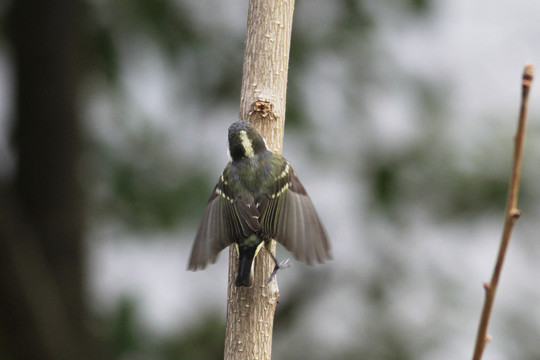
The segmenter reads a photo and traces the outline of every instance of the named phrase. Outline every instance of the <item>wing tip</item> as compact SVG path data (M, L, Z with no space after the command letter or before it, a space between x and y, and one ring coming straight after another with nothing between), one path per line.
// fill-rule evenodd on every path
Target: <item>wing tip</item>
M213 264L217 261L218 255L213 256L209 258L202 258L202 255L196 256L192 254L188 264L187 269L189 271L195 271L204 270L209 264Z

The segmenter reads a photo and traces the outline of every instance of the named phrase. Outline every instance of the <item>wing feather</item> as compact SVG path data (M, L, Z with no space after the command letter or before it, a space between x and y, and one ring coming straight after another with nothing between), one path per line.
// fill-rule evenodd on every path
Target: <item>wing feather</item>
M230 225L226 225L226 222L224 218L228 217L228 209L227 200L220 196L216 196L216 190L218 187L217 185L210 198L203 214L202 220L196 235L188 265L188 269L193 271L205 268L209 262L214 263L217 259L217 254L223 249L231 243L230 239L231 229Z
M259 213L251 197L237 199L233 198L230 190L222 174L210 197L204 212L201 223L194 241L190 258L188 265L188 269L194 271L206 268L209 262L214 264L217 259L218 254L226 247L242 238L248 237L253 233L260 232Z
M305 189L290 165L286 163L283 168L282 175L276 182L273 192L264 198L259 207L261 214L261 229L268 238L273 238L291 252L298 260L303 261L311 265L315 262L323 263L326 259L331 259L330 246L327 234L318 216L314 206Z

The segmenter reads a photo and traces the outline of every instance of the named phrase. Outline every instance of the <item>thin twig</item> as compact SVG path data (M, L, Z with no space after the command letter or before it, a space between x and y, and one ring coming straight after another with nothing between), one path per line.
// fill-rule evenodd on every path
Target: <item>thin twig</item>
M521 173L527 113L529 92L533 78L534 66L528 63L525 67L522 78L522 92L521 105L518 126L514 139L514 153L512 174L510 180L507 202L506 206L504 226L499 251L492 276L491 281L483 284L485 291L485 299L478 330L474 352L473 356L473 360L480 360L486 344L491 338L487 333L488 326L498 284L506 252L511 234L515 223L520 216L520 212L517 207L517 203Z

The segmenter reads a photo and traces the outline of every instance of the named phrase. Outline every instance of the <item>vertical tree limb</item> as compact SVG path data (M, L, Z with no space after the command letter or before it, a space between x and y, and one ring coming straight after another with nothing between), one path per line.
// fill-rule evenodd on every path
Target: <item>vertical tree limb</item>
M240 107L240 119L252 122L266 140L270 149L281 153L284 126L289 53L294 5L294 0L250 0L249 7ZM229 257L229 268L225 352L224 356L225 360L238 359L271 359L272 334L274 314L279 294L275 279L267 285L265 284L273 269L274 264L267 252L262 250L254 261L255 275L252 288L234 286L238 263L238 254L232 246ZM275 242L272 242L272 251L275 251Z
M70 0L20 0L10 2L6 18L6 31L12 52L14 71L14 119L12 139L16 162L13 183L0 188L0 324L3 352L11 359L100 359L87 331L84 277L83 234L84 226L84 202L78 176L80 138L77 112L78 56L80 49L79 29L83 19L80 4Z
M531 64L525 66L522 78L522 95L520 112L517 130L514 139L514 154L512 174L510 180L509 189L506 207L504 226L499 251L490 283L484 283L485 295L485 299L477 335L473 357L473 360L480 360L486 344L490 338L487 333L490 317L501 272L506 252L514 225L520 215L517 204L520 182L525 134L529 92L533 80L534 68Z

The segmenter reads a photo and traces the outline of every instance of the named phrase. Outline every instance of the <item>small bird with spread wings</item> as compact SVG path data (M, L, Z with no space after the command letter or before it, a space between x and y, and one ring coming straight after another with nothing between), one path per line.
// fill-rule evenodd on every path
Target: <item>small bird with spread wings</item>
M330 245L327 234L306 191L288 161L281 155L270 151L262 137L249 122L239 121L232 124L228 129L229 150L231 161L227 164L210 197L194 242L188 266L188 270L199 270L216 261L219 252L234 243L239 253L239 263L236 286L252 286L253 261L263 244L268 245L270 240L274 239L288 250L299 260L311 265L315 262L321 263L331 258ZM288 265L288 260L279 264L273 254L269 251L276 265L269 281L279 269Z

